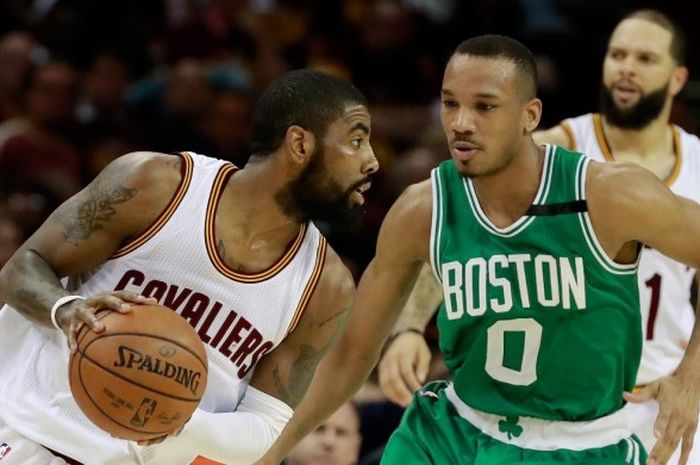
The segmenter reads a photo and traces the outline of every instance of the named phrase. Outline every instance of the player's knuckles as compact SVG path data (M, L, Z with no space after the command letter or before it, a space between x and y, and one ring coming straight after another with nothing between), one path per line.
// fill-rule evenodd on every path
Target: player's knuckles
M145 297L141 296L141 295L129 292L123 291L118 292L120 293L115 293L115 297L116 296L122 300L125 301L136 303L142 301L140 300L145 300Z

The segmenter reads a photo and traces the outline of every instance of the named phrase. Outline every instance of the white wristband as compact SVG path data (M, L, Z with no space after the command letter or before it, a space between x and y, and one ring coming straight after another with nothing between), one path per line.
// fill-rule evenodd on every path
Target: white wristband
M59 325L56 319L56 313L58 308L66 304L75 300L81 299L85 300L85 297L77 295L68 295L60 298L56 301L51 309L50 315L52 324L59 330L63 331Z

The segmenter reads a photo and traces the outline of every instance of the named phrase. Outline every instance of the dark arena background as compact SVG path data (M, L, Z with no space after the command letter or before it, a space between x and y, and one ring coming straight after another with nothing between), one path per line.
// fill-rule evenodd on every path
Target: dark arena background
M439 98L443 67L455 46L466 38L485 33L505 34L520 40L536 54L539 75L538 90L544 108L541 128L551 127L565 118L598 110L602 63L610 32L625 13L641 8L656 8L677 21L687 34L689 81L673 106L672 121L695 135L700 131L700 54L696 52L700 31L689 1L497 0L0 0L0 268L55 207L80 189L116 156L139 150L166 152L193 151L244 165L250 155L248 139L252 109L260 92L276 77L292 69L313 67L351 80L369 99L372 122L372 146L381 166L365 204L365 214L360 230L351 234L318 225L358 279L372 257L379 226L390 205L408 185L429 177L430 169L449 156L439 120ZM355 398L360 410L363 441L358 464L378 464L383 445L398 423L403 410L384 398L372 378ZM446 376L436 351L432 379ZM426 336L436 349L436 330L431 325Z

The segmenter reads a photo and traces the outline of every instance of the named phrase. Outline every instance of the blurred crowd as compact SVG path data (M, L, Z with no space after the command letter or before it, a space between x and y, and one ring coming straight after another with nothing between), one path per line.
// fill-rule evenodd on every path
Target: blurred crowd
M455 46L464 39L482 33L503 33L521 40L536 53L540 76L539 91L544 103L543 127L597 108L601 62L610 30L626 11L648 5L666 12L687 29L691 80L677 103L673 119L692 133L700 130L700 82L697 76L699 55L691 53L699 35L681 1L491 0L396 0L4 0L0 2L0 267L56 206L77 191L113 159L132 150L150 150L163 152L194 151L244 165L249 155L248 133L251 113L258 94L281 72L311 66L349 79L368 96L372 118L372 144L382 166L368 197L363 228L354 234L325 230L332 244L358 277L371 258L378 227L389 206L407 185L426 178L431 168L448 156L437 116L441 69ZM401 414L369 387L361 395L363 425L361 455L368 464Z

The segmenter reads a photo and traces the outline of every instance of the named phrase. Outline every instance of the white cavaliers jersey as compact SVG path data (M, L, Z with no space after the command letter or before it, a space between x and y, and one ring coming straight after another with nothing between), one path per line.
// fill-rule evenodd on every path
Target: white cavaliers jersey
M311 223L302 226L298 235L279 260L265 271L251 274L240 273L228 267L217 253L214 234L214 221L221 194L227 181L237 169L229 163L195 154L181 154L183 178L169 205L145 232L117 250L111 258L83 279L75 293L88 296L101 292L122 289L153 297L182 316L195 328L206 347L208 359L208 384L199 408L209 412L235 412L258 361L277 346L296 325L319 280L326 254L326 240ZM139 447L132 442L116 440L90 423L75 404L70 392L67 367L69 355L65 338L61 332L32 324L7 305L0 314L0 417L18 432L43 445L86 464L112 464L145 463Z
M645 246L639 264L639 288L644 337L643 354L636 384L646 384L675 370L684 354L684 348L690 338L695 319L690 299L690 292L695 270L671 259L650 248ZM670 175L663 181L677 195L700 202L700 140L677 126L673 125L673 140L676 159ZM560 124L569 136L572 148L600 162L613 161L613 155L605 138L600 114L588 114L566 120Z

